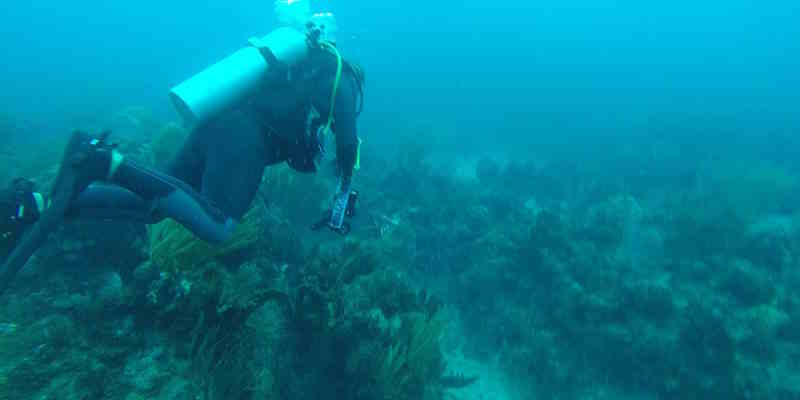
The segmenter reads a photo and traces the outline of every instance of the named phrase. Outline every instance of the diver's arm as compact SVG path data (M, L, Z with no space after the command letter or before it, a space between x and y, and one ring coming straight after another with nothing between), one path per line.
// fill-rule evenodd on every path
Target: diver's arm
M334 125L333 130L336 137L336 150L337 166L341 175L343 186L349 186L351 181L356 160L358 148L357 126L356 122L357 116L357 97L355 89L355 82L349 74L345 74L342 78L335 101L334 116Z
M68 218L80 218L132 222L148 224L154 224L160 222L163 218L153 212L152 205L140 196L120 186L99 182L95 182L82 191L71 203L65 215Z
M346 76L341 83L335 99L334 122L333 130L336 138L336 155L337 167L340 177L339 187L334 197L328 226L336 231L350 231L346 227L345 216L347 216L350 202L352 177L358 154L358 141L356 125L356 99L353 80Z

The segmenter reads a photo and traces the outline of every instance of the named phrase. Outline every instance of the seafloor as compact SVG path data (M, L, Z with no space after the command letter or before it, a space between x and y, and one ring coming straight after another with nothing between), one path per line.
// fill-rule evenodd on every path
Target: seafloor
M361 193L352 232L347 238L308 230L323 210L333 185L328 177L297 174L284 167L268 169L256 200L233 241L221 247L206 246L171 222L149 227L129 222L68 220L35 256L0 301L0 399L356 399L361 400L654 399L800 399L800 279L800 225L796 171L776 161L736 156L689 160L665 143L660 151L618 153L601 162L536 154L510 162L488 157L454 157L420 145L431 132L410 131L390 155L367 142L356 184ZM46 191L54 175L61 145L58 140L33 140L5 116L0 133L0 180L25 175ZM186 132L132 108L114 117L114 123L127 126L115 135L125 155L162 166Z

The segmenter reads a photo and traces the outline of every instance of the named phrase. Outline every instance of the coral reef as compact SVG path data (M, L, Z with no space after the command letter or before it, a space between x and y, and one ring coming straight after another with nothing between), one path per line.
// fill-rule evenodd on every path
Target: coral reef
M641 172L653 159L629 151L605 170L564 158L510 161L483 157L465 166L422 145L420 136L402 137L394 155L367 153L356 183L362 194L351 234L346 238L307 229L323 210L333 187L332 178L298 174L283 165L266 169L258 195L232 241L221 246L207 245L170 220L146 228L134 223L71 221L59 229L0 301L0 399L47 398L72 399L386 399L469 400L477 398L642 399L788 399L800 397L798 365L800 358L800 299L793 290L800 282L800 214L793 203L798 181L792 169L765 161L685 160L666 151L657 161L666 163ZM133 129L148 129L122 143L124 150L163 165L187 134L180 126L148 120L147 113L130 109L116 117ZM36 180L45 187L59 155L54 151L32 160L5 157L2 162L36 166ZM669 173L670 165L689 164L679 173ZM426 138L437 136L416 128Z

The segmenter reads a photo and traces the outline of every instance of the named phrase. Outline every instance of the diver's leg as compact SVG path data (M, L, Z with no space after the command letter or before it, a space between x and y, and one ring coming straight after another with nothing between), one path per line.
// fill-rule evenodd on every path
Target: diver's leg
M206 157L206 167L203 173L202 184L202 193L227 214L239 221L247 211L257 192L263 173L265 165L276 162L281 155L279 151L268 143L268 140L261 127L247 114L240 112L235 112L215 123L216 133L208 137L210 145Z
M156 218L170 217L185 226L201 239L211 242L221 242L227 240L232 234L232 220L224 215L191 187L187 184L175 178L127 159L105 143L105 137L95 139L85 133L77 132L72 136L51 196L52 205L61 217L67 212L71 204L90 183L98 181L106 181L120 186L136 194L151 205L151 210Z
M231 237L235 222L187 184L175 178L126 159L119 167L111 181L135 193L151 204L151 210L156 218L171 218L187 228L200 238L206 241L216 243L225 241Z
M78 195L72 202L64 217L73 218L87 218L100 219L121 220L151 224L158 222L163 219L153 213L151 202L146 201L140 196L122 187L105 183L93 183Z
M150 217L155 221L168 217L173 219L185 226L203 240L211 242L221 242L227 240L232 234L232 220L185 182L125 158L105 142L105 137L93 138L86 133L74 132L69 142L51 196L51 205L46 211L57 214L62 217L73 207L73 203L91 183L99 181L109 182L122 187L138 196L149 205ZM109 205L117 201L122 201L123 208L130 206L130 198L119 197L124 193L106 187L98 186L90 191L92 201L99 201ZM202 146L202 139L197 141L190 140L192 145L184 149L188 152L190 148L201 153L207 153L208 143ZM193 162L180 167L186 169L197 164ZM75 207L80 208L79 202Z
M5 290L12 279L68 213L73 203L93 181L108 181L120 185L139 196L149 204L154 218L171 217L186 227L202 239L212 242L221 242L231 237L233 229L233 220L226 217L186 183L128 160L105 143L106 133L97 139L81 132L74 132L66 147L62 162L51 193L49 206L40 214L38 219L20 238L0 269L0 295Z
M188 184L196 190L200 191L202 180L202 172L204 169L206 151L211 128L207 125L201 125L192 130L190 134L179 150L169 162L166 169L167 174L180 180Z

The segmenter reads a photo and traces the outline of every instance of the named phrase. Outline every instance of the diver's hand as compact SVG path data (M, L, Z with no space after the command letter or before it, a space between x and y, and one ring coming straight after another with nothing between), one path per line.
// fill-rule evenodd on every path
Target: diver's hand
M355 216L355 208L359 193L355 190L351 190L348 185L347 191L339 190L334 198L332 208L326 212L322 219L312 226L312 230L318 230L324 227L328 228L335 232L346 235L350 232L350 224L346 219Z

